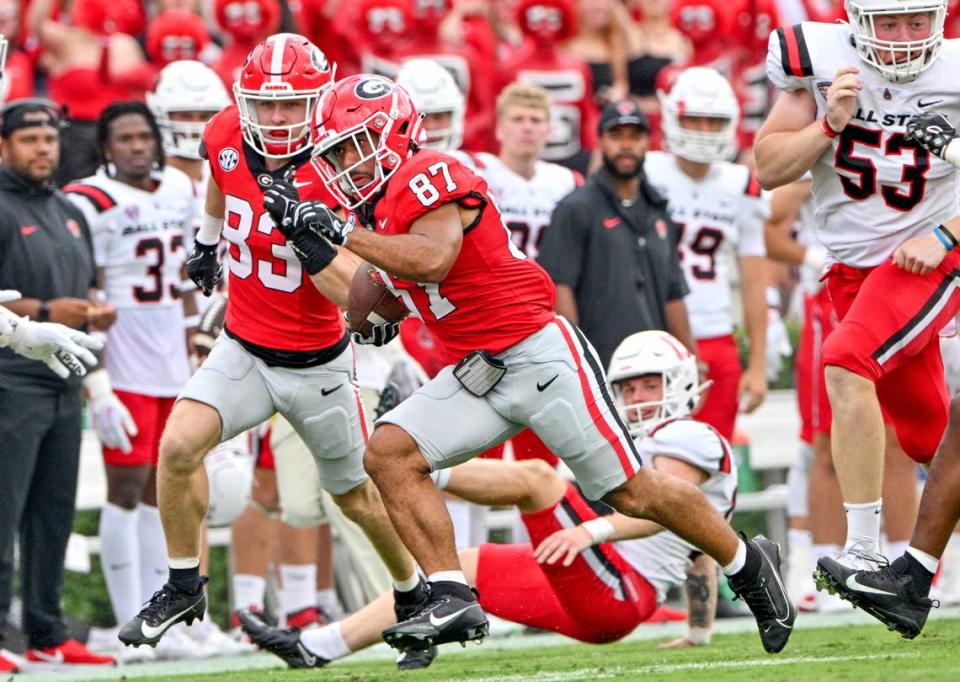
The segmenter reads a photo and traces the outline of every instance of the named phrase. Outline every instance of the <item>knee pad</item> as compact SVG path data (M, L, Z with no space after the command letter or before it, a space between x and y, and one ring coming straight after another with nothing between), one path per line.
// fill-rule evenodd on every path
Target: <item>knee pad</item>
M586 442L581 424L576 411L566 400L558 399L550 402L542 409L530 417L530 426L552 452L564 459L574 459L586 455Z
M342 407L337 406L316 416L308 417L302 420L302 431L304 440L314 456L320 459L334 459L341 458L355 447L350 417Z

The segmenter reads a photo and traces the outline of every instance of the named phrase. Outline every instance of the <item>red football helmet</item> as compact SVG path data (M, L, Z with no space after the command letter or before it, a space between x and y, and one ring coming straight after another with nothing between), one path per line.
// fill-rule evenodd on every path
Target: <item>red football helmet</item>
M170 9L157 16L150 24L146 38L146 47L149 58L157 67L162 67L172 62L182 60L197 60L200 54L211 42L205 23L201 17L187 10L179 9Z
M259 153L268 158L289 158L310 146L309 127L319 97L333 82L334 70L320 50L304 37L296 34L280 33L269 37L250 52L233 88L238 107L243 139ZM259 121L258 103L283 101L305 100L305 112L297 121ZM273 117L272 112L264 115Z
M389 79L369 74L360 74L341 80L325 92L317 108L311 131L314 164L328 189L345 208L352 209L366 202L382 187L410 155L421 138L421 116L416 110L408 93ZM341 163L341 155L346 149L345 145L353 145L359 159L345 168ZM358 185L354 176L369 176L369 180ZM373 169L365 168L373 160Z
M522 0L515 6L515 14L517 23L524 34L540 41L553 43L566 41L576 35L578 18L572 0Z
M249 44L267 35L274 33L279 27L281 16L281 10L278 0L215 0L215 17L221 29L232 36L234 40Z

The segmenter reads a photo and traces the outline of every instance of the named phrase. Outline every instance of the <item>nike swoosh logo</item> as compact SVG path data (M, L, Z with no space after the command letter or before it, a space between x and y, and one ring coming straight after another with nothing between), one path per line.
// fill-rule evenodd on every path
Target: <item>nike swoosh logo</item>
M856 578L856 573L852 574L846 579L845 584L847 588L857 592L866 593L877 594L889 596L896 596L896 593L878 589L859 583Z
M27 226L20 226L20 232L22 236L30 235L38 231L38 226L32 225Z
M297 182L295 181L292 183L294 187L299 188L311 185L313 183L309 181L305 182Z
M378 228L381 230L385 230L389 219L383 219L378 222Z
M307 651L307 650L299 640L297 643L297 648L300 654L307 666L312 667L316 664L317 659L316 656Z
M327 389L323 388L321 390L321 395L323 396L327 396L331 394L339 389L344 385L340 384L331 389Z
M64 652L58 649L55 654L52 655L46 654L38 650L34 650L32 655L45 662L56 664L64 664Z
M921 100L918 100L917 105L919 108L923 108L931 106L942 102L942 99L936 99L925 102Z
M537 385L537 389L541 392L545 390L559 377L556 375L546 382L542 384L538 382Z
M194 606L190 606L179 613L163 622L157 626L150 626L145 622L141 622L141 631L144 636L148 638L153 638L162 634L178 618L192 609Z
M472 605L471 605L453 613L439 618L435 616L432 612L429 617L430 623L435 627L440 627L450 621L458 617L465 612L472 608Z

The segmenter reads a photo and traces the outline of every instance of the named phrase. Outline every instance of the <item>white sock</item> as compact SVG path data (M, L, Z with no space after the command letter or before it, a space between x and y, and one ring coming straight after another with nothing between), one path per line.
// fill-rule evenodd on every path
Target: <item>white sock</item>
M101 544L100 560L114 615L118 624L126 623L138 613L145 599L141 596L140 573L137 528L137 509L128 510L106 502L102 509L99 526L99 533Z
M852 504L844 503L847 523L847 537L844 550L847 550L855 546L862 551L871 552L878 552L880 544L880 528L882 500L875 501L877 502Z
M311 653L331 661L350 655L351 651L344 640L342 635L340 623L334 623L321 627L301 632L300 641Z
M840 551L840 546L835 544L813 544L812 549L814 561L817 561L822 558L837 555Z
M937 558L923 551L908 545L905 552L910 554L915 560L931 573L936 573L938 567L939 561Z
M411 577L407 579L398 581L392 580L394 589L398 592L408 592L413 590L420 584L421 580L419 573L415 570Z
M738 547L735 555L732 561L728 564L722 567L722 571L725 576L731 576L741 571L745 566L747 550L746 545L743 540L738 540Z
M344 613L336 592L335 588L325 588L316 590L316 601L318 608L322 610L326 616L334 621L338 621L343 617Z
M472 524L471 507L470 503L458 500L446 500L446 506L453 526L456 546L457 551L471 547L470 542L472 534Z
M169 568L174 569L187 569L198 568L200 564L200 560L199 556L191 557L169 557L169 555L167 560Z
M233 610L250 609L260 612L264 609L265 577L249 574L235 574L232 579L233 595Z
M455 571L442 571L431 574L427 577L429 582L439 582L443 581L450 582L456 582L467 586L468 584L462 571L457 570Z
M316 564L282 564L280 570L282 586L280 597L280 604L282 612L286 615L296 613L310 607L315 607L315 590L317 569Z
M887 548L886 555L891 561L896 558L902 556L906 551L909 544L909 540L904 540L900 541L887 542Z
M791 550L797 547L804 547L812 545L812 535L810 531L792 528L788 530L788 545Z
M139 543L140 573L140 580L142 601L149 599L166 581L168 576L167 555L166 543L159 511L157 507L140 503L138 507L138 526L137 531Z

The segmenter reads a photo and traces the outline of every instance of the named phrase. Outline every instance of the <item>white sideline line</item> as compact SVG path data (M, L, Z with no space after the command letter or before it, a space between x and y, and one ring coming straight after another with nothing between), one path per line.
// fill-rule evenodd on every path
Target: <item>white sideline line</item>
M593 670L586 670L563 672L544 672L536 674L523 674L477 678L471 682L524 682L531 680L538 682L563 682L568 680L613 678L626 675L635 676L654 674L666 674L691 671L727 669L744 669L805 664L825 664L846 662L914 658L919 657L918 653L892 653L888 654L819 657L805 656L786 658L768 658L737 661L720 661L656 665L636 668L611 667L605 666L603 671Z

